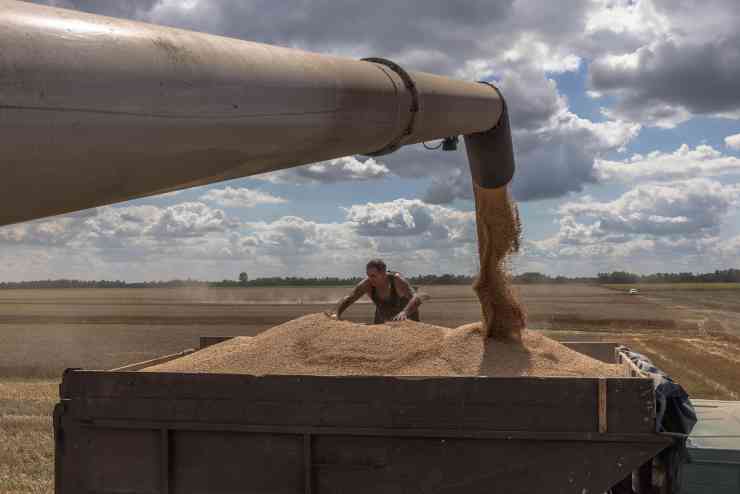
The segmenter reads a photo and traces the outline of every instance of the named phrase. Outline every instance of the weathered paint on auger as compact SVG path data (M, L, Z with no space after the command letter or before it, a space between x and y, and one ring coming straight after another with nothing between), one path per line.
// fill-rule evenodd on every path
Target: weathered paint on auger
M463 134L476 136L466 139L476 180L484 177L484 187L505 185L513 172L512 156L484 156L495 129L509 129L498 124L505 109L499 93L487 85L405 70L384 60L362 61L319 54L9 0L0 0L0 191L0 225L23 221L353 154L369 154L414 143ZM478 166L501 171L479 173Z

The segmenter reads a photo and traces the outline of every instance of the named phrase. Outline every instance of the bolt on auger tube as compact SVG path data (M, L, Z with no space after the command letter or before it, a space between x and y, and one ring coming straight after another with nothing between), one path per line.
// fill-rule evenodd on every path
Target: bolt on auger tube
M505 104L496 90L484 84L460 81L421 72L406 71L384 59L354 60L9 0L0 0L0 225L3 225L354 154L384 154L405 145L466 134L474 177L481 185L498 184L511 173L490 172L502 162L507 170L512 164L510 157L488 155L502 149L490 144L499 131Z

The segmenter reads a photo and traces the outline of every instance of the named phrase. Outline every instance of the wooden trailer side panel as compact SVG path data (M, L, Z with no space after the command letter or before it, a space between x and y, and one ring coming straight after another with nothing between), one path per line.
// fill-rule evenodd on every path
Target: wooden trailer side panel
M170 464L171 478L170 492L187 494L194 493L223 493L244 492L272 494L304 493L305 489L303 437L295 434L250 433L229 431L174 431L170 434L173 459Z
M257 376L246 375L73 371L66 373L61 388L62 398L70 398L70 412L83 420L105 419L148 421L174 420L188 422L237 423L255 425L405 428L469 431L484 430L546 432L599 432L599 378L406 378L384 377ZM651 433L655 430L653 385L651 379L611 378L606 380L606 400L608 433Z
M419 492L462 493L491 492L492 485L504 492L602 492L662 450L670 441L652 433L651 394L645 394L649 379L608 379L607 397L623 394L629 404L639 404L632 413L608 407L609 433L598 432L598 379L528 379L466 378L450 379L340 378L280 376L274 377L75 371L65 374L55 428L57 436L57 493L63 494L83 492L99 494L292 493L400 493Z
M65 482L58 490L59 494L84 492L99 494L130 493L153 494L215 494L241 492L272 494L311 493L405 494L410 492L487 493L495 486L504 492L519 493L601 492L629 474L632 468L647 461L666 445L658 442L618 441L604 444L597 441L565 440L531 437L527 439L364 436L358 431L344 435L267 433L221 430L188 430L116 429L101 427L82 427L78 447L79 455L78 470L67 469Z
M313 475L315 491L324 494L337 494L351 492L359 494L405 494L410 492L433 493L488 494L492 492L530 493L602 492L605 486L611 486L629 473L630 466L646 461L656 452L655 444L647 447L633 443L621 443L607 447L596 442L568 441L484 439L402 438L369 438L345 436L318 436L314 443Z

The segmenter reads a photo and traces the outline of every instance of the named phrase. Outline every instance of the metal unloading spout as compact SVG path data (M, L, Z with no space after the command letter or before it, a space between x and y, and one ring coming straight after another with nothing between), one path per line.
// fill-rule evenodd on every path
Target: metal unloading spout
M483 132L465 135L465 141L471 175L477 185L484 188L497 188L507 185L513 177L515 170L515 165L511 132L507 105L497 88L489 84L499 94L502 104L502 111L498 123L492 128Z
M474 182L486 188L503 186L511 179L514 167L506 105L496 89L486 84L460 81L421 72L407 71L384 59L354 60L9 0L0 1L0 226L14 223L355 154L377 155L393 151L405 145L464 134Z

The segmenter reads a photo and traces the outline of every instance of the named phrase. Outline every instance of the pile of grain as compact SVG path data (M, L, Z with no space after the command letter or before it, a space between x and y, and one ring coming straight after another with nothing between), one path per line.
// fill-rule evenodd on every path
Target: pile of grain
M329 375L474 375L483 352L483 341L475 328L449 329L411 321L379 325L363 325L331 318L322 313L308 315L272 328L252 338L235 338L179 359L148 369L160 371L245 373L257 375L276 374Z
M330 318L323 314L312 314L279 325L251 338L238 337L169 362L145 369L146 371L216 373L236 373L258 375L383 375L406 376L605 376L618 375L618 368L586 357L532 331L525 331L524 344L489 340L482 336L480 323L451 329L411 321L378 325L362 325Z
M486 339L483 358L477 375L499 377L516 377L520 376L541 377L623 377L624 373L623 368L619 365L603 363L569 348L537 331L523 330L521 341L502 341ZM456 328L459 330L474 331L481 328L481 323L474 323Z
M523 331L526 326L526 317L522 306L511 289L505 257L518 250L521 233L521 227L516 207L511 200L507 187L488 189L482 188L474 184L474 190L480 266L479 275L473 287L480 301L485 332L489 337L506 341L521 341Z

